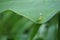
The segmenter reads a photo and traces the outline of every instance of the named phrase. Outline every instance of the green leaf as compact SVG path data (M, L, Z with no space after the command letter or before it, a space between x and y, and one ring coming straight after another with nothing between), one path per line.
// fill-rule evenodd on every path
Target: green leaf
M58 14L56 14L48 23L48 27L47 38L46 36L45 40L57 40L57 36L58 28Z
M31 29L30 34L29 32L28 40L33 40L34 37L38 31L38 30L40 26L40 24L35 24L31 25L33 26Z
M50 20L44 24L41 25L38 32L34 38L34 40L59 40L59 33L58 28L59 30L58 25L58 21L59 23L58 19L59 21L58 17L59 19L59 13L57 14ZM58 39L57 37L58 34Z
M57 23L58 25L57 20L58 16L55 16L60 13L56 13L60 11L60 3L59 5L60 1L60 0L0 0L0 40L5 40L3 39L10 40L8 39L12 40L10 39L19 40L26 40L24 39L28 40L33 40L33 39L37 32L40 26L41 23L42 25L47 23L48 27L47 26L48 31L47 32L46 39L42 38L45 40L55 40L57 33ZM25 35L27 35L23 33L27 30L26 29L30 28L33 30L29 31L29 35L27 34L29 36L26 37L25 38L21 36ZM44 34L42 35L45 36ZM43 33L45 32L41 32ZM28 39L26 38L28 37Z
M8 0L8 1L7 0L0 0L0 13L3 12L4 10L12 10L14 12L20 15L23 15L25 17L33 21L33 22L36 22L36 23L43 23L49 20L50 19L54 16L57 12L60 11L60 4L59 4L60 3L60 0L43 0L41 1L41 0ZM40 18L40 14L42 14L42 19L39 19ZM47 14L47 15L46 14ZM33 15L34 15L34 16ZM46 15L46 16L45 15ZM46 20L47 19L47 20ZM37 22L38 21L38 22Z
M1 13L0 14L1 15L0 18L1 16L0 20L0 24L1 22L0 27L0 35L3 35L1 37L5 35L8 36L7 39L10 38L11 39L12 38L16 40L23 40L22 39L23 34L24 36L24 31L29 28L30 28L32 24L33 24L35 23L30 20L20 15L19 15L12 11L8 10L6 11L5 11ZM1 18L2 18L3 19L1 19ZM28 24L28 25L27 26L27 24ZM2 26L1 27L1 25L2 25ZM20 36L19 37L19 35L20 35ZM19 38L20 39L18 39L18 38ZM1 40L2 40L2 39L1 38Z

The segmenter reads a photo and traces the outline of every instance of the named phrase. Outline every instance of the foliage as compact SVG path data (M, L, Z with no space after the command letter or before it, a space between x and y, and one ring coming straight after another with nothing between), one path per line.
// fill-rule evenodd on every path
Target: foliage
M58 26L60 11L59 13L60 9L60 3L59 5L60 1L60 0L0 0L0 40L59 40L59 38L60 36L57 38L57 34L59 34L60 35L59 32L60 34L60 30L58 33Z

